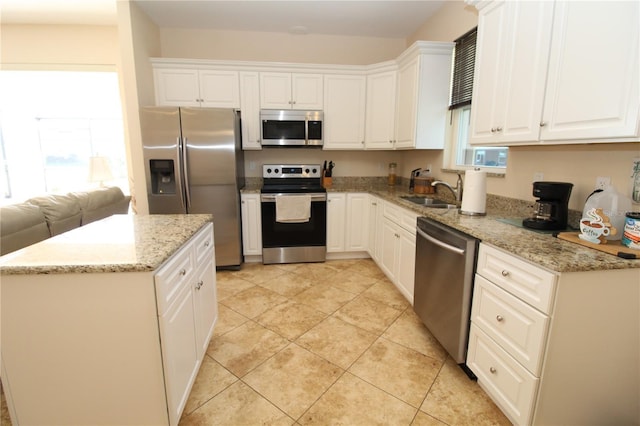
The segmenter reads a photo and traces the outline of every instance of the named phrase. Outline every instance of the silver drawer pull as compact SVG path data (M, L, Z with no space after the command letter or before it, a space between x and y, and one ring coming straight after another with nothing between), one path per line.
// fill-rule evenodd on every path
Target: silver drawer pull
M501 273L501 275L505 277L509 276L510 272L509 274L509 271L505 270L502 270Z
M203 285L203 280L201 280L197 283L196 288L198 291Z
M210 244L209 240L208 242L207 240L204 244L205 247L208 247Z
M502 322L504 319L501 315L497 315L496 318L496 319L498 322Z
M497 370L493 367L490 367L489 371L493 374L496 374Z
M185 269L181 269L180 271L180 275L182 276L186 275L186 271Z

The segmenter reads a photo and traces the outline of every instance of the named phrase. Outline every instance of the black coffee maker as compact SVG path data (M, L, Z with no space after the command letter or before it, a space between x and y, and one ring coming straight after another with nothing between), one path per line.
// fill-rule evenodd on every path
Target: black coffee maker
M538 198L534 207L534 216L523 220L523 226L527 228L543 230L563 230L567 228L568 210L568 204L573 184L562 182L550 182L541 181L533 183L533 195Z

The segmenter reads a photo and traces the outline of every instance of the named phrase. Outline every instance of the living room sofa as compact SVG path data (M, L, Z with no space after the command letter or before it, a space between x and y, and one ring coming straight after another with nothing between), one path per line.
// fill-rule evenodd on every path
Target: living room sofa
M130 196L125 196L119 187L106 187L84 192L75 192L64 195L46 195L32 198L22 203L0 207L0 256L62 233L115 214L127 214L129 209Z

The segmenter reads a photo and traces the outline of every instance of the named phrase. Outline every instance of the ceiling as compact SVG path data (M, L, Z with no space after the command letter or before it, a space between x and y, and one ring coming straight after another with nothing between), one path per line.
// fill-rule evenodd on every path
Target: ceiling
M297 34L319 34L395 38L406 38L418 29L446 0L407 1L399 0L339 0L254 1L244 0L227 1L217 0L133 0L158 26L247 31L286 32ZM0 5L1 23L116 25L116 0L1 0Z

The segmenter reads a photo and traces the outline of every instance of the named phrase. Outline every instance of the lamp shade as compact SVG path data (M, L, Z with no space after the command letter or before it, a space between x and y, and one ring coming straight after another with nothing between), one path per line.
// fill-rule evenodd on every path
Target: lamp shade
M107 157L101 156L91 156L89 164L89 182L99 182L102 184L103 181L113 180L113 176L111 171Z

